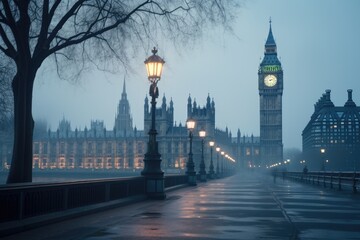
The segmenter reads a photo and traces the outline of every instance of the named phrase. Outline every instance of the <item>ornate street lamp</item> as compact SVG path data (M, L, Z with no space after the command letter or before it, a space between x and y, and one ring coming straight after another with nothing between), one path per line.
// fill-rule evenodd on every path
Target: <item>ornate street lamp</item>
M195 127L195 122L193 119L189 118L186 123L189 131L190 148L189 155L187 165L187 170L186 174L188 175L188 184L192 186L196 186L196 173L194 169L195 168L193 159L192 146L193 131Z
M219 153L221 149L220 147L216 147L217 157L217 163L216 170L216 174L219 179L220 176L220 174L219 169L220 171L219 166L219 154L221 153Z
M210 163L209 172L210 178L213 178L211 179L215 178L215 175L213 163L213 147L215 144L215 142L214 141L210 141L209 143L210 149Z
M148 77L149 82L150 80L150 88L149 93L151 97L151 111L152 117L151 124L151 128L149 131L149 140L146 154L144 160L144 168L141 173L146 179L146 192L149 198L156 199L165 199L166 197L164 190L164 173L161 169L161 156L158 150L158 144L156 140L157 131L155 130L155 124L156 99L159 95L157 84L160 80L163 67L165 61L157 55L156 56L157 50L155 47L152 51L153 55L148 58L144 62L146 66Z
M204 139L206 135L206 131L202 129L202 130L199 131L199 135L201 139L202 152L201 156L200 169L199 173L200 175L200 181L206 181L206 172L205 168L204 153Z
M223 151L221 151L222 158L221 161L221 173L223 177L224 175L224 158L225 152Z

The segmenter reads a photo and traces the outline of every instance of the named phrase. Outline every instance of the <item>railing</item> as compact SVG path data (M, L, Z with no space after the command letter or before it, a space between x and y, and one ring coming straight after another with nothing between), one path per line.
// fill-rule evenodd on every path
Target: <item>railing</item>
M64 183L52 183L48 184L34 183L22 184L0 185L0 223L28 218L45 214L67 210L121 199L128 197L140 195L145 196L145 177L129 177L127 178L99 179L93 180L68 182ZM165 177L165 188L187 183L187 175L171 175Z
M186 175L166 175L165 178L164 187L167 188L189 183L188 182L188 176Z
M322 185L325 187L328 187L332 189L335 188L339 190L350 190L354 193L357 193L358 189L357 190L360 179L360 173L352 172L310 172L306 173L298 172L278 172L276 176L281 177L313 184Z

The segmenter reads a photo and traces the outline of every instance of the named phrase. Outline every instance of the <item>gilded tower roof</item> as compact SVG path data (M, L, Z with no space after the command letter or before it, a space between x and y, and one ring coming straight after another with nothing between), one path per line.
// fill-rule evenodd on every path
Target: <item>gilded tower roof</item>
M269 31L268 36L265 45L265 55L260 65L260 66L269 65L277 65L281 66L281 64L277 56L277 47L273 36L271 24L271 19L270 21Z

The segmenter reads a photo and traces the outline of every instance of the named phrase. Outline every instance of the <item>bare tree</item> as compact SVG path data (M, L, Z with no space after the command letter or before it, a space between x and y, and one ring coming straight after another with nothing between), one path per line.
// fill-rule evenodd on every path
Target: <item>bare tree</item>
M5 124L12 118L13 114L13 99L11 86L11 82L14 70L14 68L8 60L9 59L3 58L2 54L0 54L0 58L4 59L4 60L0 62L0 131L7 129L9 127Z
M4 59L0 63L0 148L5 149L4 146L11 148L14 134L13 133L14 118L13 111L13 99L11 86L11 82L14 68L8 59L2 57L0 52L0 59ZM0 170L2 167L0 165Z
M99 67L109 66L114 59L126 64L128 53L140 46L149 49L149 44L153 44L160 35L176 42L186 42L199 36L207 28L220 24L226 28L234 17L234 11L239 7L235 1L209 0L77 0L1 0L0 7L0 50L2 55L13 61L14 66L14 75L12 79L12 87L14 98L14 143L11 167L7 183L32 182L32 142L34 122L32 116L32 98L34 82L38 70L44 61L51 56L57 65L59 73L63 74L62 67L71 64L74 76L86 67L88 63L94 63ZM68 67L66 72L66 75L70 73Z

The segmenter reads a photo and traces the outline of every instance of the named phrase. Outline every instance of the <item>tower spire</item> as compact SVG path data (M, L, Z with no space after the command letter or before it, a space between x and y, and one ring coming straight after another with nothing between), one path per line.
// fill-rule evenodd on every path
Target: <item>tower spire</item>
M270 16L269 25L269 32L265 45L265 53L276 53L276 44L273 36L272 29L272 24L271 26L272 22L271 18Z
M123 84L122 99L126 99L127 98L126 87L126 81L124 76Z

